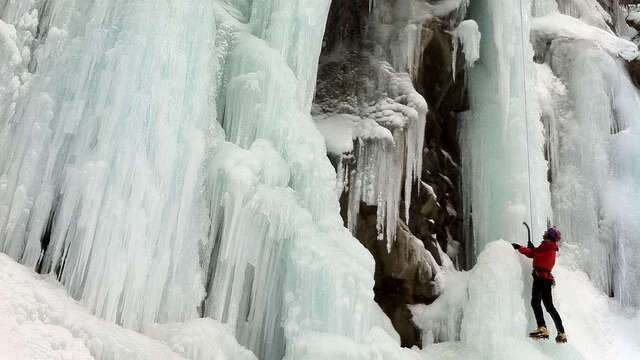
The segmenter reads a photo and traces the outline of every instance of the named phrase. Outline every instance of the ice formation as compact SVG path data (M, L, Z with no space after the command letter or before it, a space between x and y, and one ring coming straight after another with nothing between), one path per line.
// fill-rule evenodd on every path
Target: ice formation
M396 344L391 326L373 300L373 260L342 225L334 190L335 174L325 154L325 146L309 115L328 1L181 2L174 4L142 0L124 3L110 1L89 5L66 1L3 7L3 20L27 32L14 32L12 25L3 26L3 33L10 41L9 66L1 68L3 78L15 79L8 91L12 111L2 118L0 177L0 245L5 253L44 273L54 273L74 297L103 319L140 330L154 323L184 321L206 315L226 324L238 340L262 359L292 358L322 350L304 340L312 333L341 337L352 343L364 342L372 331ZM27 65L28 51L19 57L15 49L40 36ZM167 20L162 28L145 20L150 17Z
M547 63L538 67L539 95L548 105L542 112L551 136L549 143L554 213L554 221L564 225L567 236L578 245L576 254L593 281L623 304L637 306L640 284L633 275L640 270L639 247L634 235L638 230L635 205L639 199L635 182L637 176L636 159L640 151L634 144L638 122L637 109L640 104L639 94L626 73L622 59L631 60L638 57L637 47L632 43L601 32L597 29L581 31L581 37L569 36L565 30L571 22L543 19L545 31L538 34L551 40L547 55ZM541 27L538 22L533 28L535 33Z
M640 230L638 117L640 98L625 69L625 61L638 60L637 46L616 36L610 25L618 21L593 0L410 1L393 8L402 21L388 23L394 1L370 1L373 36L380 41L368 65L376 71L371 100L342 112L311 112L319 57L330 0L238 0L161 2L150 0L85 2L69 0L0 1L0 250L28 268L0 254L0 353L18 358L47 358L72 355L80 359L393 359L514 358L549 359L634 358L640 347L631 335L639 329L640 247L635 237ZM410 197L421 175L427 104L412 85L421 50L422 20L453 14L460 20L469 14L456 30L469 67L471 111L461 115L465 205L469 263L477 265L468 272L457 272L438 245L442 268L415 237L408 255L418 254L443 294L432 304L413 307L414 320L423 330L423 349L400 349L398 336L374 299L374 260L343 225L336 193L336 174L325 152L340 156L337 192L350 188L348 228L354 229L360 202L377 206L378 233L391 244L399 217L409 218ZM524 338L534 322L527 308L530 263L516 255L505 241L523 242L522 220L531 221L534 234L540 234L548 221L561 225L566 243L557 265L557 302L573 340L566 348L531 343ZM549 188L546 155L552 181Z
M520 222L525 221L531 222L534 235L541 233L550 214L549 189L545 176L547 165L542 152L543 137L534 90L533 73L532 49L528 40L528 5L526 1L490 1L485 4L472 2L469 9L470 17L478 22L482 38L480 44L481 59L470 71L469 88L472 112L464 114L460 137L463 163L463 199L465 228L468 236L466 243L470 245L467 253L469 263L473 263L474 259L486 243L496 238L502 238L508 241L520 239L526 235Z
M480 57L480 43L481 35L478 29L477 23L473 20L469 19L461 22L456 28L453 33L453 48L452 65L454 75L455 71L457 56L458 44L462 44L462 50L465 56L466 67L471 68Z

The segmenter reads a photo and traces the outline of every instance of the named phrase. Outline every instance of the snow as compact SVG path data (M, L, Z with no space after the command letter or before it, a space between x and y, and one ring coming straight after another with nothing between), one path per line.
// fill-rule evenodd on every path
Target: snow
M460 23L453 32L453 55L452 66L454 77L455 78L456 59L458 47L458 41L462 46L462 50L465 56L466 67L471 68L480 57L480 45L481 35L478 29L477 23L473 20L469 19L470 20L465 20Z
M602 7L600 0L561 0L557 1L553 0L535 0L536 3L540 2L542 5L537 5L538 9L541 7L546 8L544 12L538 12L533 15L540 16L553 12L558 12L580 20L582 23L599 28L605 31L612 33L609 25L617 21ZM611 4L611 7L614 12L617 5ZM556 2L556 4L549 4L552 2Z
M422 344L425 348L437 343L452 342L460 341L460 328L462 320L463 305L467 295L467 288L469 273L457 271L447 271L442 273L443 288L443 292L432 304L426 305L421 304L409 306L413 316L412 320L422 331Z
M210 318L189 320L183 323L175 323L151 326L145 329L145 335L162 342L168 345L175 353L180 355L187 359L201 360L212 359L253 360L257 359L253 353L238 344L236 339L230 330L222 324Z
M393 135L389 129L380 125L373 119L369 117L365 118L348 114L321 114L314 117L315 124L325 140L328 152L335 155L346 154L353 152L353 145L355 140L377 140L391 144L393 143Z
M638 11L630 11L628 15L626 16L626 20L635 24L640 24L640 12Z
M588 40L594 43L612 55L621 57L626 60L632 60L637 58L640 54L636 45L629 41L618 37L608 31L595 27L589 25L573 17L557 13L552 13L542 17L533 18L531 22L532 36L540 38L544 40L550 40L561 37L576 40Z
M420 182L420 183L423 189L425 189L430 196L434 201L437 201L437 196L432 186L423 181Z
M517 357L557 359L577 358L584 359L634 359L640 348L640 344L634 335L640 326L640 314L626 313L592 285L584 272L571 269L571 258L562 253L564 249L562 243L558 266L553 270L559 284L554 291L555 303L563 318L570 342L559 348L556 344L534 343L525 338L526 332L535 326L528 304L530 281L530 260L519 255L504 241L489 243L479 258L476 267L468 272L448 270L441 274L445 291L433 304L413 306L414 320L423 330L424 350L402 349L383 328L373 327L361 343L329 333L309 333L291 343L286 359L401 359L510 358ZM86 359L227 359L256 359L251 352L238 345L229 328L211 319L197 319L184 322L149 326L140 334L94 317L80 304L69 298L65 291L52 277L37 275L0 253L0 317L4 320L0 326L0 351L13 359L50 359L55 358Z
M4 254L0 254L0 352L3 358L32 360L39 359L110 359L114 360L141 359L175 359L210 360L235 359L251 360L256 358L248 350L239 346L230 331L220 324L211 319L194 321L180 324L153 326L148 330L148 336L121 327L93 316L80 304L68 297L63 288L50 276L40 276L20 265ZM152 338L160 339L164 342L157 341Z
M531 283L531 260L520 255L506 242L501 240L489 243L479 257L476 266L468 272L445 272L444 293L430 305L411 305L414 322L421 328L425 347L420 353L424 359L514 359L634 359L640 349L640 342L633 331L640 325L638 315L617 307L615 303L593 285L584 272L576 269L572 257L565 253L565 245L561 243L558 262L554 270L557 286L553 288L554 303L562 318L569 340L568 344L556 345L553 340L536 342L527 338L527 333L537 327L529 304ZM545 315L553 335L553 325L547 313Z

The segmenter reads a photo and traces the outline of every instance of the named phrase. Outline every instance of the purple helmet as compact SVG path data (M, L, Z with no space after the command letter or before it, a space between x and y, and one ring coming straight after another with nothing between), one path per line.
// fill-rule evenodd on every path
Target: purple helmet
M559 230L554 227L550 228L545 232L544 237L553 241L556 242L561 239L561 234Z

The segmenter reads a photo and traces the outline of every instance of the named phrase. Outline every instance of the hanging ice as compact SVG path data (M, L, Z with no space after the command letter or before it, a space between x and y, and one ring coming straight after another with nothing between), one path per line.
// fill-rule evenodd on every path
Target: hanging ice
M422 156L428 107L424 98L415 90L413 83L423 50L421 42L423 15L430 15L414 1L399 3L384 1L376 3L371 2L372 7L368 17L370 23L365 36L385 45L364 50L365 61L360 60L361 71L370 74L371 79L362 83L363 88L356 93L346 95L343 103L333 104L337 99L330 99L331 104L318 104L316 120L327 141L327 145L339 168L338 181L338 192L348 191L348 227L355 235L361 203L376 207L378 239L386 241L389 249L395 239L396 225L400 215L400 206L404 204L404 218L408 220L413 186L422 174ZM335 140L337 128L349 128L348 134L339 135L340 141ZM336 61L331 55L327 55L328 61ZM336 59L346 55L338 53ZM338 75L336 86L341 81Z
M497 238L502 238L508 241L521 241L526 235L520 222L531 219L533 234L541 234L546 222L546 218L551 216L548 185L544 176L547 166L542 153L543 135L538 113L538 107L531 79L533 72L532 52L528 39L528 1L509 1L493 0L482 4L472 2L469 9L470 17L476 20L482 34L480 45L481 58L470 72L470 88L471 112L464 117L461 130L461 142L463 165L463 196L465 227L470 238L465 241L473 246L467 252L470 264L488 241Z

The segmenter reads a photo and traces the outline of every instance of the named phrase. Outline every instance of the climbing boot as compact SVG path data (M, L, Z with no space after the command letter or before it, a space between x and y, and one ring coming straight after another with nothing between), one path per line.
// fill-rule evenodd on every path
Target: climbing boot
M567 337L565 333L558 333L558 334L555 339L556 343L566 343L567 341Z
M530 337L536 339L548 339L549 337L549 332L546 327L542 326L529 334Z

